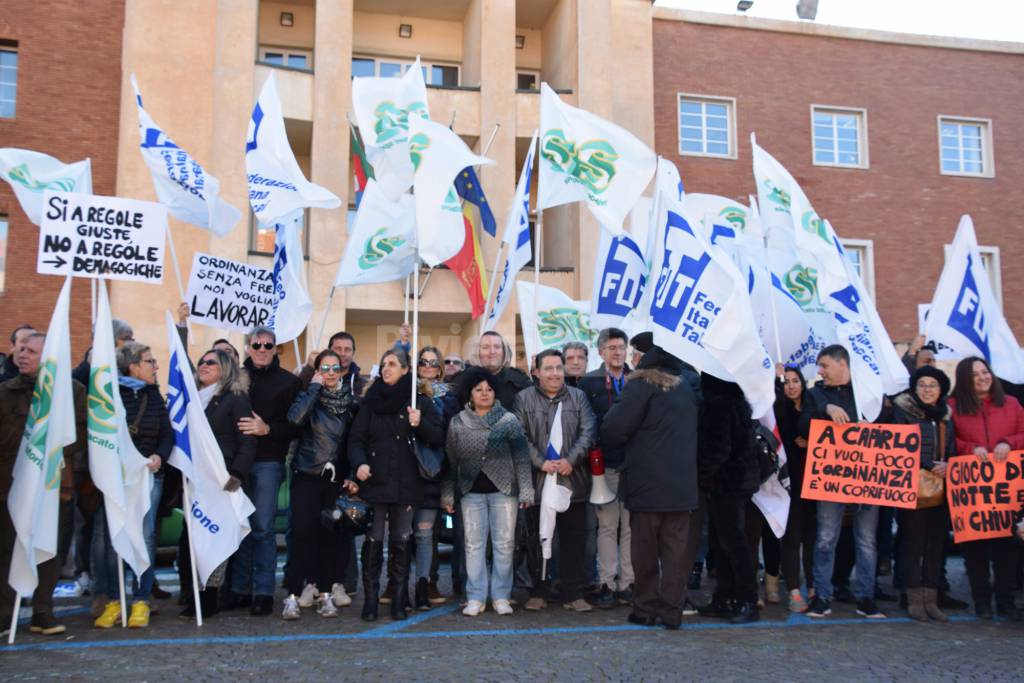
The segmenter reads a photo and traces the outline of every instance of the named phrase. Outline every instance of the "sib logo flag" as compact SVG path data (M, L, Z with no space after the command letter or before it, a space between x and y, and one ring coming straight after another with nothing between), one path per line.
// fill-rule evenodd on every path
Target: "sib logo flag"
M537 208L542 209L583 200L603 228L615 235L621 234L624 220L655 173L657 162L655 153L627 130L581 109L565 104L545 82L541 84L541 122L539 188Z
M403 194L396 203L387 198L374 179L368 179L357 211L353 229L348 238L344 255L339 266L334 286L348 286L388 282L402 279L413 272L416 264L415 225L415 204L412 195Z
M224 237L234 228L241 216L238 210L219 198L220 182L209 174L184 150L177 146L145 111L135 75L131 75L131 83L135 93L139 120L140 148L143 157L150 170L159 201L166 205L170 214L179 220L210 230L219 237Z
M531 281L517 281L516 286L526 353L531 365L536 354L544 350L554 348L561 349L564 344L571 341L580 341L588 345L588 372L600 366L601 360L596 347L599 330L594 328L590 322L591 301L575 301L559 289L542 285L535 286Z
M118 555L140 576L150 565L143 529L143 519L149 510L152 474L143 455L136 450L128 430L126 414L120 396L111 312L105 283L100 282L87 401L88 449L89 473L96 486L102 493L110 541Z
M22 596L31 595L38 583L37 565L56 556L61 470L64 466L64 447L75 443L77 435L70 349L69 320L70 291L72 279L69 274L60 292L47 331L24 431L13 467L13 479L7 500L7 507L16 536L12 552L8 581L11 587Z
M1004 316L992 289L978 249L973 223L969 215L964 215L961 219L951 248L936 288L924 332L939 350L937 355L941 359L956 360L973 355L985 358L998 377L1017 384L1024 383L1024 356Z
M285 217L275 224L275 248L272 274L273 292L273 307L268 326L274 330L277 343L281 344L293 340L303 333L312 313L312 303L306 289L302 267L303 255L300 241L298 236L302 214L298 210L292 217Z
M1 148L0 153L0 177L10 185L24 212L34 224L40 225L42 217L43 194L48 190L86 194L92 194L91 173L91 161L87 159L70 164L65 164L51 156L39 152L15 148Z
M332 209L340 206L340 199L328 190L307 180L296 161L287 137L274 75L272 72L265 82L251 116L245 149L250 205L260 225L271 225L283 216L306 207Z
M184 473L191 503L187 512L199 582L204 585L213 571L233 554L250 530L249 517L255 508L241 489L229 493L223 489L229 477L222 454L209 425L193 378L190 373L187 357L171 315L167 313L166 318L171 356L168 380L168 403L175 444L168 462Z

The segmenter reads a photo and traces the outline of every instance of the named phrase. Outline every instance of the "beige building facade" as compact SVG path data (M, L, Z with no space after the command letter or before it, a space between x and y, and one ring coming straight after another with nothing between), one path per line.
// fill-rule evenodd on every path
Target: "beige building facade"
M166 132L221 181L222 197L244 212L241 223L224 239L171 218L178 265L186 281L194 253L202 252L271 267L274 236L255 227L248 209L244 146L251 109L266 77L275 73L291 146L307 178L342 197L342 209L308 211L304 232L307 283L315 307L306 334L299 341L303 353L313 349L323 323L322 347L331 333L345 329L357 338L357 363L368 369L395 340L407 301L401 282L337 289L328 309L328 295L346 242L346 225L354 216L349 131L352 75L399 75L419 55L425 67L431 119L448 124L474 149L497 162L483 169L480 178L498 223L498 238L480 235L487 277L491 276L501 232L532 131L539 126L539 83L545 80L570 103L617 122L654 147L652 3L648 0L241 0L127 0L123 35L122 82L116 192L120 196L156 200L150 176L138 151L137 117L129 77L136 74L147 110ZM586 211L574 205L544 211L541 280L577 298L588 298L599 227ZM444 353L468 353L478 332L466 294L450 270L421 271L420 345L435 344ZM112 296L116 314L134 323L136 336L165 358L164 310L173 310L181 299L170 266L162 287L113 283ZM496 328L523 353L514 300ZM225 331L194 324L193 353L206 347ZM284 365L296 363L291 344L282 349ZM240 347L240 335L230 337Z

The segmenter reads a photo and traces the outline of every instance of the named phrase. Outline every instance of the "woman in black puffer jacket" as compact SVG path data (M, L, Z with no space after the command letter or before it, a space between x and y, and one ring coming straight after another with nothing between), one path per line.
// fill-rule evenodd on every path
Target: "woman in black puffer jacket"
M344 523L326 527L321 522L321 510L333 507L343 486L351 490L355 488L347 478L349 470L344 447L353 414L354 402L351 392L344 391L341 382L342 361L335 352L328 350L319 354L314 363L315 374L306 390L298 395L287 414L289 423L301 429L298 447L291 462L292 474L291 482L292 550L285 579L288 596L285 600L282 617L287 620L299 619L298 596L303 592L305 580L309 579L319 602L318 613L324 617L337 617L337 607L352 603L341 582L351 543Z
M707 494L713 532L711 540L716 562L717 585L710 604L700 609L702 615L729 619L734 623L745 623L758 620L756 567L745 535L748 507L752 496L760 486L760 470L750 408L738 384L723 381L705 373L700 377L704 401L699 428L698 464L698 481L701 491Z
M385 525L389 527L389 553L395 560L389 563L389 582L394 588L391 605L392 618L399 619L407 618L408 580L411 561L409 543L414 512L423 502L425 482L420 476L415 447L416 440L433 447L443 446L443 435L440 418L430 398L419 394L416 409L411 406L412 381L408 357L402 349L390 349L380 360L381 377L368 387L348 439L349 460L358 481L360 495L374 506L374 522L363 543L362 560L364 595L363 618L368 621L376 620Z

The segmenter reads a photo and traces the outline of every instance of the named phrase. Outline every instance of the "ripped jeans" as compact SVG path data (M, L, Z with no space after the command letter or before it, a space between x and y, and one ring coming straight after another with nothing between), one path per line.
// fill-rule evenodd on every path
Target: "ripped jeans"
M434 526L439 510L432 508L418 508L415 512L413 523L413 530L415 541L416 579L429 579L433 558L434 536Z

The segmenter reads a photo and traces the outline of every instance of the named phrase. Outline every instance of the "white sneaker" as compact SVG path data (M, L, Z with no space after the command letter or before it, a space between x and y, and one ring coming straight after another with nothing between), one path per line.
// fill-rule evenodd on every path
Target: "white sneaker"
M332 587L330 595L336 607L345 607L351 605L352 601L351 597L347 593L343 584L341 583L334 583Z
M81 588L81 595L89 595L92 583L91 577L89 576L88 572L84 572L80 574L76 581Z
M299 606L303 608L310 608L316 603L319 593L317 587L313 584L306 584L298 600Z
M484 613L486 608L485 603L475 600L469 600L462 612L464 615L474 617Z
M330 618L337 617L338 611L333 601L331 594L325 593L320 596L320 606L317 611L321 617Z
M299 601L293 593L284 599L282 614L282 619L287 620L298 620L301 614L300 610Z
M505 616L512 615L514 611L509 600L501 599L493 601L493 607L496 613L499 615Z

